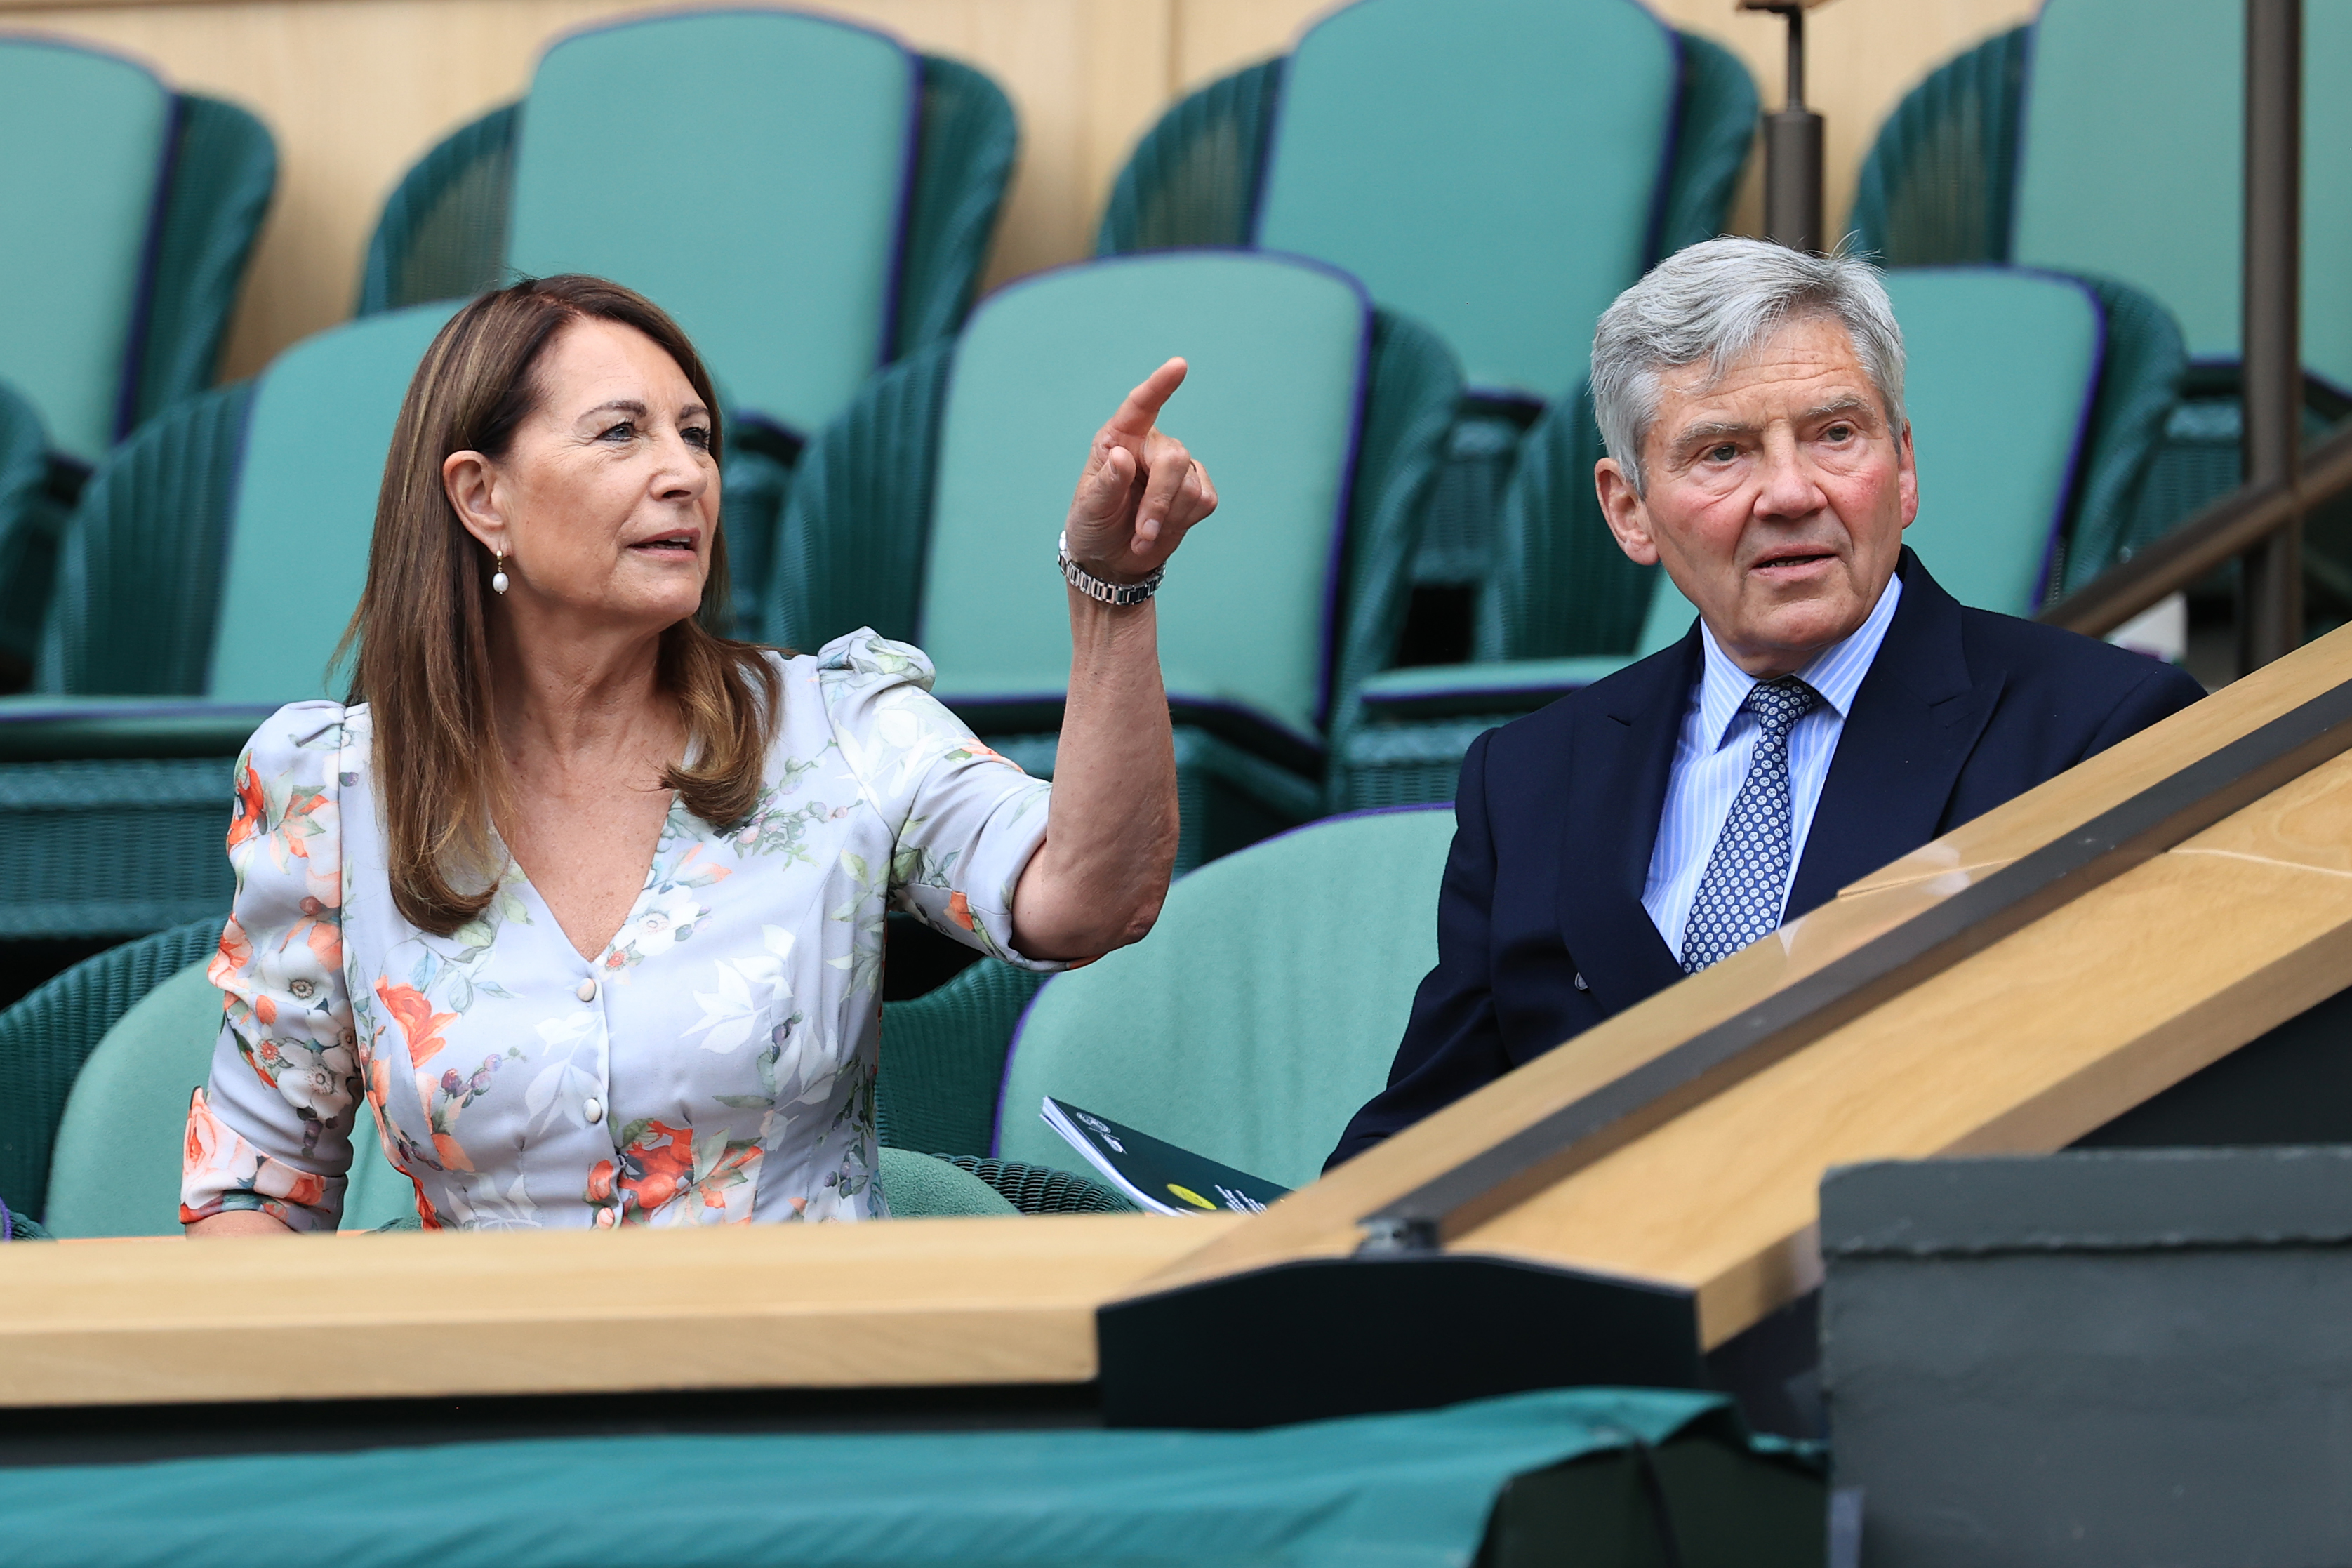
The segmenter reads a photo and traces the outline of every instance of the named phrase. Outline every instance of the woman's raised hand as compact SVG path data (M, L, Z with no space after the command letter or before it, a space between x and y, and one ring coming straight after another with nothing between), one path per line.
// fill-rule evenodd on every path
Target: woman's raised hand
M1186 361L1173 357L1133 390L1095 437L1066 525L1069 555L1090 574L1112 583L1139 581L1167 562L1191 527L1214 511L1218 496L1206 470L1179 441L1155 427L1159 412L1187 375Z

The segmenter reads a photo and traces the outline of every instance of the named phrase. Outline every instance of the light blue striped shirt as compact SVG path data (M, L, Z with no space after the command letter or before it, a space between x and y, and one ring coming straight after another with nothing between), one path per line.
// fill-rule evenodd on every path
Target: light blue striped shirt
M1758 681L1731 660L1702 622L1703 668L1682 724L1642 901L1671 952L1680 954L1690 910L1712 852L1748 773L1758 733L1757 720L1741 707ZM1796 673L1822 699L1790 731L1790 757L1792 817L1791 881L1802 859L1812 817L1851 704L1876 654L1900 599L1901 579L1892 576L1865 623Z

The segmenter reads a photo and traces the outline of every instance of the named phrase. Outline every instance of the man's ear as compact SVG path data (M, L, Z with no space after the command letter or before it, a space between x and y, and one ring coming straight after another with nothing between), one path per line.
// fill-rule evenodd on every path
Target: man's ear
M1898 488L1903 528L1907 529L1915 520L1918 510L1918 486L1912 426L1906 419L1902 427L1898 443Z
M488 459L478 451L464 450L450 454L444 461L441 474L445 491L461 524L488 550L505 551L507 529L496 495L496 474Z
M1605 458L1597 462L1594 476L1599 501L1608 524L1622 551L1635 563L1645 566L1657 564L1661 557L1651 531L1645 505L1615 459Z

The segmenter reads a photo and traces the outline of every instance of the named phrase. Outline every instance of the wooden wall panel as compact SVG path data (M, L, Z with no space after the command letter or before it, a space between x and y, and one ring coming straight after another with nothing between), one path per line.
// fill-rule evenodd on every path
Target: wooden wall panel
M79 5L0 0L0 27L57 33L143 57L174 83L235 100L262 115L278 139L284 165L280 189L231 339L226 374L249 374L288 342L345 318L351 309L365 241L382 201L401 173L441 134L521 90L539 49L555 34L609 16L653 8L633 0L93 0ZM1024 124L1024 154L988 278L990 284L1088 255L1104 196L1136 138L1180 91L1281 48L1326 5L1312 0L838 0L824 8L893 30L915 47L953 56L989 70L1013 97ZM1847 209L1855 165L1886 109L1936 60L2030 14L2030 0L1841 0L1811 16L1813 100L1828 117L1829 213L1834 225ZM1658 8L1677 24L1720 38L1748 60L1771 107L1779 102L1780 24L1734 13L1732 0L1661 0ZM1733 226L1752 233L1760 213L1753 168Z

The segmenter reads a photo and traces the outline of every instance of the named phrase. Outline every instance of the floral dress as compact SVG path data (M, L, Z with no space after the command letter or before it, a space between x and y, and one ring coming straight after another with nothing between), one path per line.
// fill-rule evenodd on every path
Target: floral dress
M375 806L369 710L312 700L283 708L257 731L236 768L236 812L227 840L238 892L210 973L226 1005L208 1087L194 1093L188 1121L181 1216L190 1222L229 1209L260 1209L305 1232L337 1226L362 1101L428 1227L575 1226L862 1218L888 1213L876 1174L875 1102L885 905L894 905L984 952L1040 970L1011 947L1013 888L1046 831L1049 789L985 747L929 692L932 670L921 653L864 630L778 665L784 699L756 811L724 834L673 804L635 906L603 953L582 958L511 859L483 916L446 938L408 925L392 900Z

